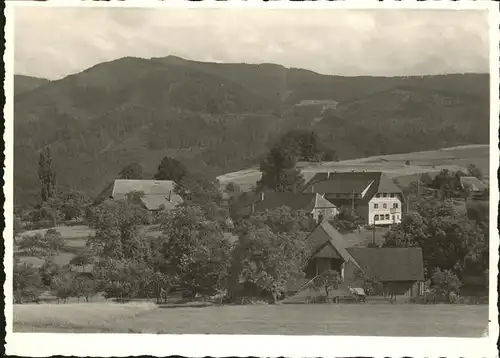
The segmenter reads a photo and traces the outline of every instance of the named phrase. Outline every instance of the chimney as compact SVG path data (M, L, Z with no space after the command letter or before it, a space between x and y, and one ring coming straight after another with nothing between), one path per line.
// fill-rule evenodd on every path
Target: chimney
M255 204L252 204L251 207L251 214L254 214L255 212Z
M264 192L261 192L260 199L262 201L264 201Z
M327 178L328 180L330 176L330 172L328 172L327 174Z
M168 201L171 201L171 196L172 192L170 189L168 197Z

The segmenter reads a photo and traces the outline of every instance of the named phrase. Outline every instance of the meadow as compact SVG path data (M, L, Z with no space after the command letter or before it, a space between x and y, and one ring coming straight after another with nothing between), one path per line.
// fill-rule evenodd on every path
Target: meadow
M422 305L400 304L352 304L270 305L226 306L196 307L162 307L147 303L116 304L108 303L81 303L73 304L14 305L14 332L101 333L224 334L307 335L336 335L387 336L482 337L486 331L488 322L488 305Z
M468 145L428 151L408 153L377 156L334 162L311 163L305 162L298 163L298 167L301 169L306 180L310 179L316 172L336 171L343 172L355 170L360 171L383 171L389 178L397 178L400 184L404 186L415 180L423 173L436 174L443 169L454 171L460 170L465 171L469 164L475 164L482 172L485 178L489 178L489 145ZM245 191L253 187L262 176L257 167L236 172L228 173L217 178L222 183L235 182ZM409 160L409 165L405 163Z
M85 225L75 225L71 226L58 226L51 228L59 232L64 239L65 243L65 247L58 255L54 256L54 262L59 265L64 265L68 264L74 256L81 252L86 251L86 241L88 237L95 234L95 230L92 229ZM36 267L43 265L44 259L32 256L23 256L20 257L21 262L31 263ZM155 237L160 235L161 233L155 225L142 226L142 230L146 232L146 236L150 236ZM44 229L31 230L20 233L19 237L35 235L37 234L44 235L49 228ZM87 265L87 269L91 269L91 265Z

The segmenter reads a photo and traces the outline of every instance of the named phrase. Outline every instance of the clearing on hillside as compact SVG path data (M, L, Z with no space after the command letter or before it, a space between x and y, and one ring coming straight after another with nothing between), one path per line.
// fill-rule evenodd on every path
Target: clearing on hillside
M466 171L468 164L474 164L482 171L485 178L489 178L489 145L467 145L456 147L446 148L430 151L396 154L370 157L334 162L309 163L301 162L297 164L302 171L306 180L310 179L316 172L337 171L341 172L350 171L383 171L389 178L397 178L404 185L416 179L423 173L437 173L444 168L453 171L461 170ZM257 167L236 172L229 173L219 176L218 180L222 183L234 182L240 186L242 190L247 191L260 180L261 174ZM409 160L409 165L405 164Z

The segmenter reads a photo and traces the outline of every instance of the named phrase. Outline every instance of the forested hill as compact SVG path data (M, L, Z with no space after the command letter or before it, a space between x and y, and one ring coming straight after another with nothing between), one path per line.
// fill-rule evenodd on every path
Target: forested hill
M22 75L15 75L14 87L14 91L15 95L31 91L38 87L48 83L49 80L41 78L34 77Z
M431 149L463 144L489 143L489 76L485 74L462 74L416 77L346 77L322 75L304 69L290 69L274 64L226 64L194 62L170 56L165 58L145 59L129 57L97 65L80 73L17 92L15 99L15 185L16 204L37 201L39 190L37 174L38 150L50 143L58 181L62 189L81 189L92 195L100 192L106 183L115 177L121 168L132 162L140 162L148 175L152 175L164 155L179 158L189 169L213 175L240 169L256 164L277 136L291 129L313 129L326 146L336 150L341 159ZM28 88L21 83L26 78L15 76L15 88Z

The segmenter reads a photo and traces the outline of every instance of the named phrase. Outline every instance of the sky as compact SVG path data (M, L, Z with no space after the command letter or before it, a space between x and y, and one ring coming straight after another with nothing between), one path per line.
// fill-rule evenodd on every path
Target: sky
M486 11L470 10L361 10L319 9L203 9L93 8L23 8L15 9L14 39L15 73L51 79L58 79L70 74L82 71L99 63L127 56L147 58L173 55L193 60L217 62L274 63L290 67L304 68L324 74L351 76L362 75L397 76L473 72L488 72L489 62L488 20Z

